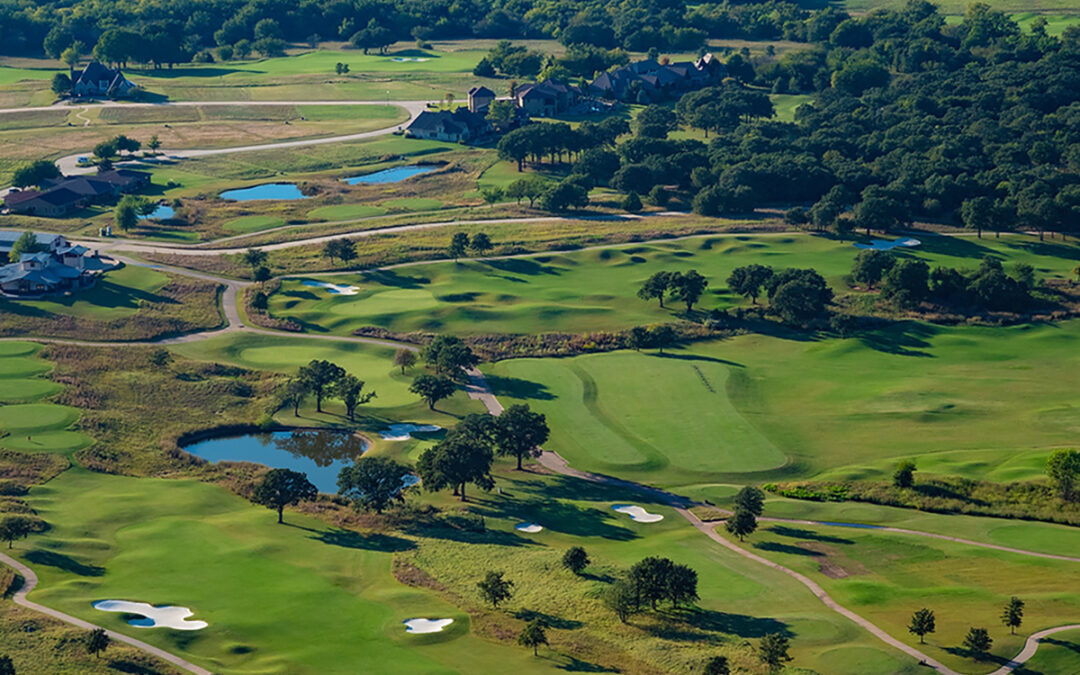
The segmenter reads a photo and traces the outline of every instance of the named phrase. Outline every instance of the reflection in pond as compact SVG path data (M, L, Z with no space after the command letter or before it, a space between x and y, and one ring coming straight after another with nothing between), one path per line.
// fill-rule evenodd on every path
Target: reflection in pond
M351 433L331 430L297 430L252 434L211 439L194 444L185 448L188 452L213 462L226 461L241 461L258 463L274 468L284 468L306 473L309 479L321 492L332 493L337 492L337 476L341 469L363 454L367 446L363 439Z

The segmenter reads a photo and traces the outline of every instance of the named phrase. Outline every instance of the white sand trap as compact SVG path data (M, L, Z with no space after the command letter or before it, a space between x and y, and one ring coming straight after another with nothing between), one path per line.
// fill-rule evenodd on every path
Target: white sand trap
M441 427L434 425L420 425L409 423L403 423L399 424L392 424L386 429L379 432L382 439L390 441L403 441L411 438L411 434L415 432L428 433L439 431Z
M103 611L130 613L144 615L145 619L133 619L128 621L129 625L146 628L159 627L172 628L178 630L200 630L207 627L208 623L204 621L188 621L187 617L193 616L193 612L189 608L178 606L162 606L156 607L146 603L115 600L104 600L92 603L93 608Z
M901 238L894 240L873 239L869 244L858 242L854 244L855 248L885 251L900 247L915 247L922 244L919 240L911 238Z
M527 533L537 533L545 529L541 525L534 523L520 523L515 526L516 530Z
M403 621L403 623L406 627L407 632L416 634L442 632L445 627L453 623L453 619L437 619L415 618Z
M425 62L430 60L429 58L417 57L396 57L391 59L392 61L399 62Z
M342 295L356 295L360 291L359 287L348 285L339 285L327 282L306 279L301 282L301 285L322 288L331 294Z
M640 506L620 504L611 506L614 511L628 515L636 522L649 523L656 522L663 520L664 516L660 514L656 514L650 513Z

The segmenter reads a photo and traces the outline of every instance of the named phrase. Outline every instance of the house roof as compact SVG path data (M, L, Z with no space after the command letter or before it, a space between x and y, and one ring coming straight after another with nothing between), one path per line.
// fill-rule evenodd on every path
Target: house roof
M97 180L113 184L128 185L134 182L150 181L150 173L126 169L114 169L100 172L93 177Z
M5 247L10 248L22 235L24 231L8 230L0 230L0 247ZM59 239L64 240L63 235L38 232L34 234L39 245L51 246L55 240Z
M111 69L96 61L91 61L83 70L76 81L80 82L84 80L88 83L95 84L101 81L107 81L112 82L120 72L118 69Z
M488 124L485 116L480 113L474 113L463 107L459 107L452 112L448 111L424 111L409 125L408 129L419 130L437 131L442 130L447 133L460 133L466 130L478 130L486 128Z
M480 86L472 87L468 92L469 95L472 96L495 97L495 93L490 89L485 86Z
M37 197L41 194L41 190L30 189L25 190L13 191L7 194L4 199L5 204L10 206L31 200ZM20 232L15 234L15 240L23 233Z
M60 249L56 252L61 255L77 255L81 256L91 252L91 250L81 245L75 245Z
M55 206L69 206L78 202L83 196L74 191L62 186L52 188L43 192L39 196L40 200Z
M79 176L60 179L53 179L45 183L51 187L63 187L79 194L93 196L98 196L112 194L115 188L113 183L85 176Z
M35 253L23 253L20 255L19 262L34 261L41 263L43 265L47 265L52 261L52 257L50 254L43 252L39 252Z

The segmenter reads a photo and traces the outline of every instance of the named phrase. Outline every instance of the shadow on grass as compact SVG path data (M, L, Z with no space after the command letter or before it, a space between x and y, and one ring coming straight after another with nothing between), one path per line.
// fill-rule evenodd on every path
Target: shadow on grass
M595 673L617 673L622 672L619 669L585 661L569 655L561 655L551 660L558 661L565 658L566 662L555 666L555 669L570 672Z
M668 505L672 497L643 486L638 490L629 483L597 483L570 476L559 475L542 482L528 482L510 477L514 484L511 489L520 491L539 501L554 500L615 502L632 502L644 505ZM597 474L614 481L619 480Z
M928 324L911 321L900 321L884 329L862 332L858 336L864 345L874 350L897 355L933 358L932 354L923 350L930 346L928 339L937 334L938 330Z
M975 663L987 663L996 664L1000 666L1010 662L1009 658L998 656L991 654L986 654L976 660L972 651L963 647L943 647L944 651L956 656L968 659L972 659Z
M535 260L519 258L517 259L491 260L485 261L480 264L505 273L530 276L545 275L557 276L562 274L562 270L554 266L541 264ZM524 281L493 273L493 276L511 281Z
M505 396L522 399L535 400L554 400L555 396L548 390L547 386L541 383L514 377L508 377L489 374L485 376L491 390L495 396Z
M527 622L539 619L546 627L557 629L572 630L583 627L583 623L579 621L570 619L566 619L542 612L528 609L522 609L515 612L513 616L519 620Z
M31 563L53 567L81 576L97 577L105 575L105 567L82 563L70 556L50 551L36 549L26 554L25 559Z
M108 664L109 668L120 673L125 673L131 675L161 675L161 672L155 668L136 663L125 659L119 659L115 660L110 660Z
M791 545L774 542L761 542L752 544L754 548L759 550L780 553L810 557L820 557L824 555L823 553Z
M399 552L415 549L416 545L413 541L400 537L379 533L373 533L363 534L341 529L320 531L311 538L326 544L345 548L386 552Z
M666 352L663 354L656 354L658 357L672 360L695 361L717 363L738 368L745 368L744 364L715 357L707 356L691 353L678 353Z
M767 634L779 634L791 637L792 634L785 623L773 618L767 618L695 608L681 613L682 620L698 629L737 635L744 638L760 638Z
M1080 643L1066 641L1054 638L1045 638L1040 642L1043 644L1047 644L1057 646L1071 651L1080 654Z
M550 499L543 499L521 503L502 500L489 499L477 503L485 517L530 520L538 523L552 531L582 537L601 537L605 539L619 541L628 541L639 537L635 532L614 523L615 515L592 508L583 508L574 504Z
M420 276L409 276L400 274L394 270L380 270L366 272L361 275L364 281L397 288L417 289L432 282L429 278Z
M767 529L769 531L781 536L800 539L829 543L850 545L856 543L852 540L823 534L813 531L801 528L795 528L787 526L777 525Z

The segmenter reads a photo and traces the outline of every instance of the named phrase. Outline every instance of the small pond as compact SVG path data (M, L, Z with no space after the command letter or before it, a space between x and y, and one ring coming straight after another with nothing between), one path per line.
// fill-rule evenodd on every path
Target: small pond
M366 448L366 442L351 433L326 430L294 430L209 439L183 448L189 452L212 462L227 461L242 461L258 463L274 468L284 468L306 473L309 480L323 493L337 493L337 478L340 470L362 455Z
M244 188L224 191L219 195L221 199L240 201L271 200L294 200L307 199L295 183L270 183Z
M167 220L172 219L175 215L175 211L173 207L168 205L159 204L153 212L147 215L139 216L139 219L158 220Z
M343 181L350 185L365 184L382 184L399 182L413 176L429 172L434 170L439 167L433 166L425 166L412 165L386 169L372 173L345 178Z

